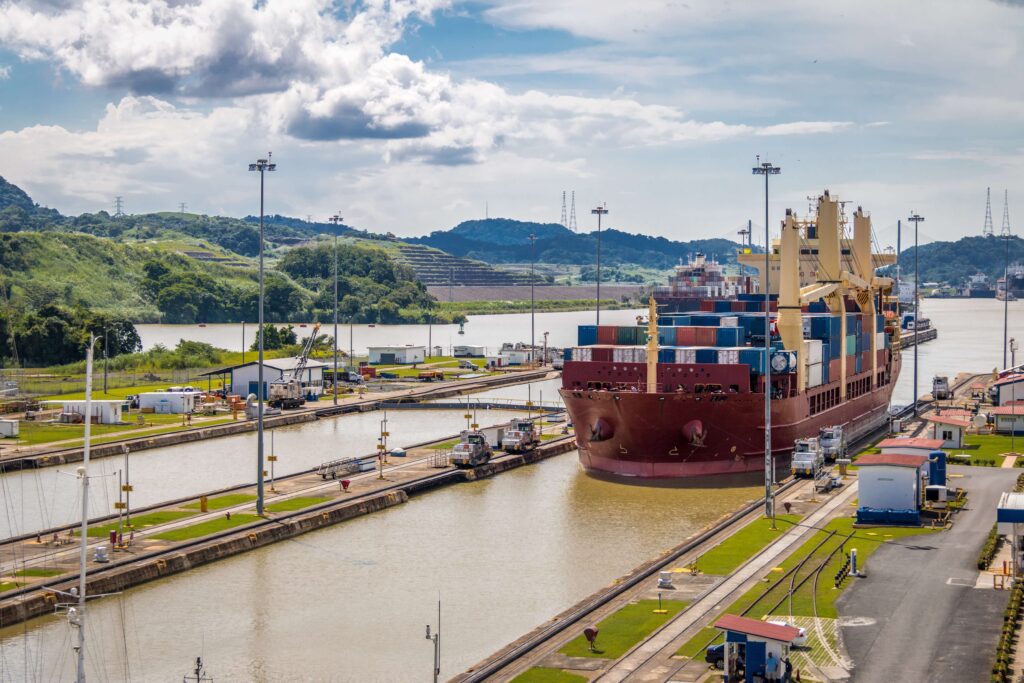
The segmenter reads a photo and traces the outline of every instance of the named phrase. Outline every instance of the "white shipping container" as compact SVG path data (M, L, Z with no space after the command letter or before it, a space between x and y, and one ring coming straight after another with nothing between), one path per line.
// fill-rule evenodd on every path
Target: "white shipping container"
M822 340L812 339L805 339L803 343L804 347L804 354L805 362L807 365L821 363L823 359L822 356Z
M736 349L718 349L718 364L739 364L739 351Z
M823 378L822 363L816 363L807 365L807 387L811 388L819 386L823 383L822 378Z
M885 348L886 333L884 331L876 333L875 351L876 350Z
M612 358L613 362L646 363L646 349L642 347L616 347L612 349Z
M728 316L720 318L720 327L738 327L738 316Z
M592 361L592 349L589 347L574 347L572 353L573 360L578 361Z
M690 348L678 348L676 351L676 363L685 364L692 364L696 363L696 349Z

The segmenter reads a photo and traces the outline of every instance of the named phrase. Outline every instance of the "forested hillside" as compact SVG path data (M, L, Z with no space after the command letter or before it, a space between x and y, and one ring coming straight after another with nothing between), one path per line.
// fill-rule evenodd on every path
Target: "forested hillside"
M919 246L918 265L922 282L942 282L958 286L971 276L981 271L994 281L1002 276L1008 248L1010 264L1024 262L1024 241L1014 235L1008 241L997 237L970 236L954 242L936 242ZM900 257L900 263L903 274L914 273L914 247L903 251Z

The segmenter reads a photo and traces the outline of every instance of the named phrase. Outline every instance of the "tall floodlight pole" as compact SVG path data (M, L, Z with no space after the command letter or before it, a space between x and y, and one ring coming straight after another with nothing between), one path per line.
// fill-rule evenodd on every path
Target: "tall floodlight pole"
M896 316L898 329L902 330L902 308L900 298L901 266L900 262L901 252L901 220L897 221L896 274Z
M1010 237L1008 232L1002 235L1005 242L1004 271L1003 284L1004 290L1003 294L1004 302L1004 323L1003 346L1003 361L1002 365L1003 369L1007 369L1008 329L1008 302L1009 298L1008 277L1008 265Z
M77 620L73 622L77 627L77 644L76 683L85 683L85 624L87 577L89 482L88 470L90 462L92 411L92 387L94 347L96 339L90 332L89 344L86 350L85 412L83 457L82 466L77 470L81 479L82 490L81 494L82 512L80 535L80 564L77 611Z
M598 216L597 244L596 257L596 324L600 326L600 295L601 273L601 230L602 216L608 213L608 209L606 208L606 204L601 204L590 212Z
M780 174L781 168L773 165L769 162L761 162L758 155L758 165L752 169L754 175L764 175L765 219L765 262L763 282L764 296L764 316L765 332L764 349L765 353L764 420L765 513L772 521L772 528L775 528L775 515L773 495L773 471L771 421L771 339L770 316L770 255L771 249L769 227L769 176Z
M919 332L918 324L919 308L919 283L918 244L918 224L926 220L921 216L913 212L907 220L914 223L914 271L915 275L914 290L914 331L915 335L914 354L913 386L914 402L914 416L918 416L919 405L918 396L918 354L919 340L917 336Z
M338 213L328 219L334 224L333 274L334 284L333 337L333 404L337 405L338 400L337 396L338 350L338 244L338 225L344 220Z
M264 323L264 181L266 173L276 170L276 164L271 162L272 153L268 153L267 159L258 159L256 163L249 164L249 171L260 173L260 202L258 284L259 293L258 300L258 372L257 405L258 409L257 422L257 497L256 510L258 515L262 515L264 511Z
M531 301L531 338L530 355L531 365L533 365L535 358L535 296L534 292L535 276L535 247L536 235L532 233L528 236L531 243L531 260L530 279Z

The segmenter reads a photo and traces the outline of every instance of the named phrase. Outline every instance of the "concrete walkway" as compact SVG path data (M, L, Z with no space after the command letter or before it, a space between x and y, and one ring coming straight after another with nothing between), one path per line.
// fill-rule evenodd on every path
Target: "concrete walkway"
M748 580L765 572L795 547L807 533L809 526L819 526L839 508L856 496L859 484L854 480L833 498L790 530L676 618L628 653L604 674L595 679L604 683L614 683L628 679L644 680L643 671L644 667L657 667L663 670L663 661L671 657L682 644L675 642L688 629L714 611L731 603L730 596L741 588ZM659 671L655 679L664 680L663 671Z
M899 543L886 543L870 559L867 578L857 580L836 602L841 618L843 640L855 664L853 680L868 682L894 680L910 683L918 681L932 683L988 680L1009 591L994 590L978 580L977 555L995 519L995 509L1001 491L1012 490L1018 472L997 468L955 466L949 470L962 476L957 483L968 491L968 507L956 516L952 529L943 533L909 538Z

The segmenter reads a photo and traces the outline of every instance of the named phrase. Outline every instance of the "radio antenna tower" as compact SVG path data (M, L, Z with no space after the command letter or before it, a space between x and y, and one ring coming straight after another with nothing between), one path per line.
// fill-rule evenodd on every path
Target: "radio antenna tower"
M983 231L983 236L988 237L992 237L994 234L991 210L991 197L990 188L987 188L987 194L985 216Z
M1010 223L1008 209L1008 190L1004 190L1004 209L1002 222L1001 235L1008 238L1011 234Z
M123 196L116 196L114 204L115 204L115 212L114 217L117 218L126 216L123 210Z
M563 191L562 196L561 215L560 222L563 227L568 227L567 209L566 198L566 191Z
M578 231L577 230L576 207L575 206L575 191L571 191L571 208L569 221L567 227L574 232Z

